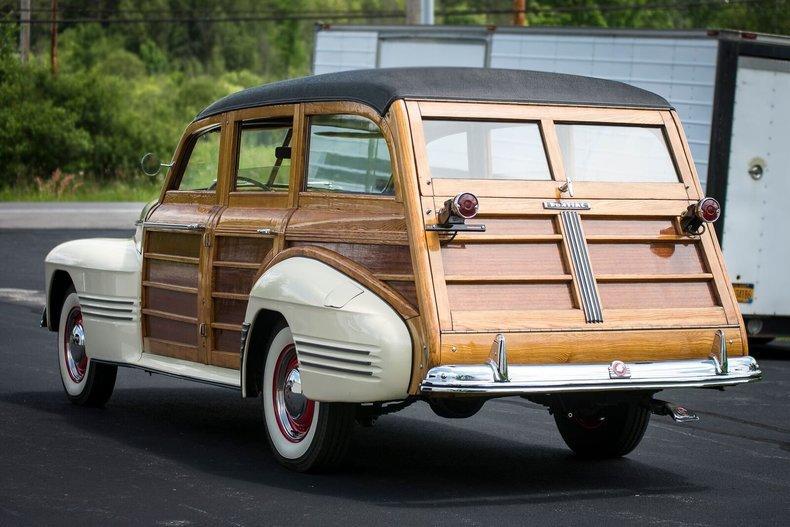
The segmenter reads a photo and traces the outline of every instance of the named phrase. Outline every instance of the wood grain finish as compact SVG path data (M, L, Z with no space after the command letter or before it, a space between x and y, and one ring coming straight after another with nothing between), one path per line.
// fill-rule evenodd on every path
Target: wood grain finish
M566 275L569 271L566 267L561 254L560 244L556 241L547 243L517 244L502 243L494 245L470 244L460 244L450 243L442 248L442 257L445 275L485 276L510 275L516 274L533 275Z
M629 235L644 236L665 236L678 234L673 223L672 218L644 218L626 219L615 217L585 217L582 223L586 236L604 235L623 236Z
M147 308L163 312L174 313L174 314L197 319L198 315L198 302L196 293L175 291L153 287L146 287Z
M448 284L447 289L452 311L459 310L512 311L562 309L574 309L574 304L569 283L507 283L503 284L491 283L484 284Z
M622 273L624 269L636 274L686 274L707 272L695 243L679 243L657 242L655 243L592 243L588 245L591 263L595 274L613 274Z
M352 243L332 243L320 242L316 243L304 242L290 242L290 246L295 248L302 247L320 247L341 255L367 269L374 274L412 274L413 270L411 263L409 248L405 246Z
M273 244L271 239L266 239L259 236L217 236L217 248L215 256L215 264L219 261L224 262L236 262L256 264L260 264L271 249Z
M197 263L185 263L157 260L154 259L147 261L145 279L150 281L188 287L196 287L198 283L198 267Z
M509 360L511 364L595 363L607 363L615 359L632 362L637 361L670 360L705 358L709 356L716 327L685 329L663 329L624 331L603 330L594 331L516 333L506 335ZM452 364L481 364L488 356L495 333L478 333L474 334L446 334L442 341L442 356L445 363ZM724 330L730 356L739 356L745 354L737 327L726 327Z
M639 309L685 307L712 307L718 304L714 293L709 282L659 282L599 283L598 287L602 305L604 309Z
M195 347L198 345L198 329L196 324L152 316L147 316L145 320L147 336L156 339L169 341L180 344Z

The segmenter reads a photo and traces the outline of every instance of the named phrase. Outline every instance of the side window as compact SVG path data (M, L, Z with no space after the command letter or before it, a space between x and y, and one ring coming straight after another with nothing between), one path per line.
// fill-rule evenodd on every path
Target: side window
M234 186L235 191L248 191L287 192L290 180L292 125L289 120L287 123L246 123L242 126L240 134L238 160Z
M306 190L313 191L375 194L380 195L393 195L394 191L391 161L387 145L381 131L375 123L365 117L350 115L325 115L310 118L310 130Z
M194 142L188 161L178 185L178 190L215 190L218 171L220 144L220 128L215 128L201 134Z

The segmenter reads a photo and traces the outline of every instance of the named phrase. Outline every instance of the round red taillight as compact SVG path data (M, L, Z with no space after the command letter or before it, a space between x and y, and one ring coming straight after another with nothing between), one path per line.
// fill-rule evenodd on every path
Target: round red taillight
M479 204L477 197L470 193L463 193L456 196L453 200L453 205L454 213L466 219L470 219L477 215Z
M701 200L698 205L698 213L700 218L704 221L709 223L717 221L719 219L721 212L720 205L716 199L710 197L706 197Z

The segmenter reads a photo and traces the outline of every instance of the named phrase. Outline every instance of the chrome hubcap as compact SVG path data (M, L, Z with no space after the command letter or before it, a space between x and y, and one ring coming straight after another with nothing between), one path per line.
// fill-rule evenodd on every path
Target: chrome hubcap
M298 367L298 361L294 346L289 344L280 354L275 367L273 387L273 399L274 413L280 430L284 437L292 442L300 442L308 433L312 423L315 407L315 403L304 396L302 392L301 376Z
M68 314L64 335L64 359L68 374L72 381L79 383L83 380L87 370L88 358L85 347L85 335L81 311L79 307L74 307Z

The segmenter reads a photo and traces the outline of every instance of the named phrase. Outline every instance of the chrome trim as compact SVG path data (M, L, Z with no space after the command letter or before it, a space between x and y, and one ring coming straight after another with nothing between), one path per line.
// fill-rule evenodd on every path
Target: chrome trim
M235 385L228 384L170 372L155 369L145 366L124 362L102 359L91 358L92 362L100 363L141 370L149 373L158 374L179 379L196 382L213 386L231 389L236 391L240 391L240 387Z
M574 264L574 273L580 290L585 318L587 323L603 323L602 309L596 286L595 280L592 271L589 254L579 215L577 211L561 211L560 215L570 247L571 257Z
M329 356L318 353L307 351L299 351L298 354L301 357L310 357L316 359L330 360L353 365L367 366L371 366L374 364L370 361L366 360L361 360L349 358L345 358L333 356Z
M535 393L548 394L564 392L606 391L627 390L656 390L679 387L720 387L756 381L763 377L756 359L746 356L730 358L728 373L717 374L715 361L711 359L697 360L679 360L644 363L640 362L627 364L631 374L629 378L610 378L609 371L610 364L513 365L508 366L508 380L499 382L490 364L450 365L437 366L430 370L421 384L421 392L426 393L475 393L493 395L510 395Z
M351 375L355 375L365 377L373 377L374 375L373 371L363 371L321 364L309 361L305 361L300 358L299 361L300 367L305 368L319 370L327 370L331 372L336 372Z
M377 350L365 349L358 347L352 347L348 345L339 345L322 343L315 340L308 340L302 337L294 339L297 349L297 353L299 353L299 345L329 350L369 356L371 353Z
M246 347L247 340L249 335L249 333L251 326L250 322L243 323L241 328L240 343L240 355L243 360Z
M487 363L492 369L495 382L508 382L508 364L505 337L501 333L496 335L492 345Z
M205 230L206 226L198 223L185 224L167 223L149 222L145 221L147 222L143 222L143 229L155 228L153 229L172 230L200 231Z
M719 330L715 333L710 357L713 361L718 375L725 375L728 373L729 365L728 355L726 341L724 334L722 330Z
M130 307L134 305L135 301L133 300L112 299L108 298L102 298L94 296L82 294L78 294L81 303L84 302L94 302L113 303L120 304L129 305Z
M275 235L277 234L273 229L269 228L260 228L255 230L257 233L263 235Z
M122 315L118 315L103 313L93 312L88 309L87 311L83 305L82 311L83 315L93 318L105 319L115 321L134 321L135 319L131 313Z

